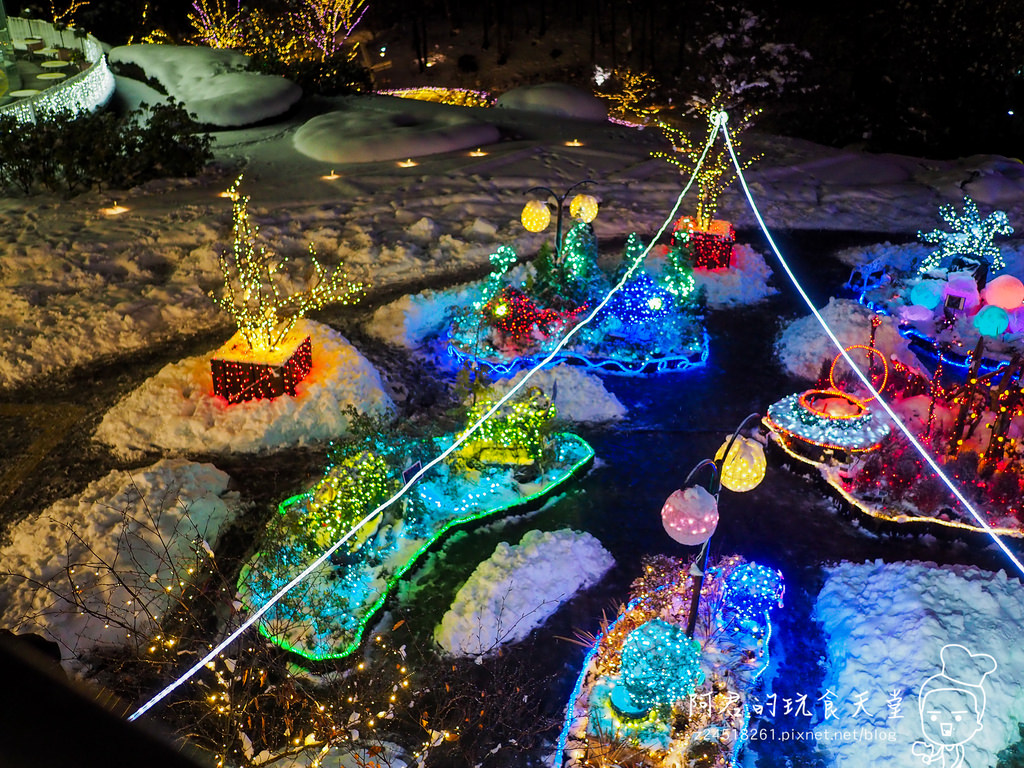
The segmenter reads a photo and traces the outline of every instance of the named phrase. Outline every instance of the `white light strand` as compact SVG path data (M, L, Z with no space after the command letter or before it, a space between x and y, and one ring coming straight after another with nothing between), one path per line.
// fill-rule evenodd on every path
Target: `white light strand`
M754 201L731 141L728 130L724 130L723 134L739 180L751 210L774 253L794 286L832 342L860 380L935 473L982 528L993 540L1024 577L1024 566L972 505L959 489L947 476L936 461L899 418L889 404L875 388L869 378L857 365L809 298L775 243Z
M558 353L579 330L590 323L640 266L653 246L660 238L670 223L674 222L680 205L693 184L722 124L721 120L716 120L701 156L687 183L678 196L669 215L646 247L643 253L597 306L567 333L544 359L525 374L519 383L515 385L443 452L420 469L393 495L368 514L341 538L276 593L235 630L178 678L154 696L126 719L130 722L136 720L212 661L229 645L264 615L292 589L300 583L329 558L361 528L398 500L424 475L456 450L492 416L514 396L539 371L556 357Z

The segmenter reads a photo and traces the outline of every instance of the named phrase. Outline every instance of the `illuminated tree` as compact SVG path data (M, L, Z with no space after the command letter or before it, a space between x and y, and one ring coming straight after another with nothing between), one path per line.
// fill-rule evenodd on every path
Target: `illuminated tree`
M1004 211L996 211L982 219L977 205L969 196L965 196L963 214L958 213L953 205L942 205L939 210L940 214L950 231L935 229L926 233L919 230L918 237L924 242L938 245L940 249L928 255L919 267L919 274L935 268L943 261L958 256L972 257L992 267L995 272L1006 267L999 248L993 241L996 235L1007 236L1014 232Z
M722 137L717 137L701 164L701 159L707 140L715 129L719 114L724 110L725 98L721 93L710 101L698 104L695 109L707 120L707 132L701 141L695 141L688 132L660 122L659 126L665 136L672 144L673 152L654 152L651 156L664 159L678 168L681 174L688 178L700 165L695 181L698 192L696 215L698 229L708 231L715 214L719 197L733 177L735 170L727 147ZM761 110L744 110L736 114L728 114L728 121L725 127L729 132L735 152L740 155L742 134L748 129ZM745 169L762 157L757 155L742 162L741 168Z
M193 0L192 7L194 12L188 14L188 18L198 33L191 39L196 43L214 48L227 49L239 49L245 45L245 17L240 0Z
M536 386L528 390L526 397L507 403L479 427L455 455L462 460L475 460L500 463L531 464L542 457L546 436L556 413L555 407L548 397ZM471 425L493 407L496 400L494 395L478 399L470 408L466 418Z
M326 549L356 524L395 489L396 485L391 476L391 470L383 457L369 451L361 450L339 458L322 479L310 492L302 524L306 533L318 549ZM376 529L376 525L370 521L348 541L350 550L356 550Z
M321 60L328 60L339 51L360 21L368 8L366 0L300 0L299 6L293 16L297 29L305 41L317 51Z
M71 25L75 23L77 13L90 4L90 0L69 0L65 7L60 6L54 0L50 0L50 15L55 25Z
M602 78L601 87L595 92L598 96L610 102L609 115L618 118L640 118L645 122L659 110L652 103L652 94L658 84L655 78L646 72L635 72L630 68L614 69L609 76Z
M219 261L224 279L223 295L210 294L216 303L232 315L239 331L252 350L262 352L274 350L282 343L300 318L310 311L332 303L350 304L358 300L366 289L363 283L350 281L340 268L328 272L315 257L314 249L310 244L310 259L314 274L306 289L295 293L285 294L281 286L284 276L283 269L288 261L287 257L276 257L255 244L258 228L250 222L248 211L249 197L238 192L243 177L239 176L227 192L233 203L233 247L220 253Z

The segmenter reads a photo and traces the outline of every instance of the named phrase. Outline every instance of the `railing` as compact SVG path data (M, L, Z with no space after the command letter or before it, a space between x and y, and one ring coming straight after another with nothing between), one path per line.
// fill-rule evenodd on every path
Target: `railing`
M107 102L113 93L115 85L114 78L107 65L106 59L99 41L90 35L78 36L69 28L59 30L49 23L40 20L8 17L8 30L14 42L32 37L41 39L46 47L77 48L89 64L88 68L38 93L0 107L0 115L12 115L21 122L34 122L37 114L41 112L62 111L78 112L95 109Z

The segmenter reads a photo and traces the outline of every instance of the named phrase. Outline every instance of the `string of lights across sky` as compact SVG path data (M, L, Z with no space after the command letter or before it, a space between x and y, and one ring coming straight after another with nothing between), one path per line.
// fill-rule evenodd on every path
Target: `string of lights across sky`
M719 112L715 117L702 153L688 181L678 196L670 212L639 258L596 306L578 323L572 327L544 359L527 371L521 380L516 384L444 451L423 466L397 491L373 510L255 611L239 626L192 666L128 717L129 722L136 720L205 667L255 623L289 592L326 561L360 529L405 495L419 479L459 448L490 418L522 389L535 374L549 364L577 333L588 325L642 265L650 251L660 239L669 225L676 220L678 210L701 170L706 157L721 131L736 170L737 176L752 211L771 248L787 275L826 333L859 378L932 469L1002 550L1024 577L1024 566L985 521L948 477L875 389L867 376L854 362L809 298L776 245L753 199L727 129L727 113Z

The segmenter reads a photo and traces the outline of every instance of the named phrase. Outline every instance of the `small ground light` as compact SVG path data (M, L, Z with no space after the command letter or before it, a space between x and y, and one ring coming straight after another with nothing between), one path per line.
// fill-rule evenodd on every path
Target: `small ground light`
M582 142L577 139L574 139L569 141L565 142L565 146L570 147L579 147L583 146L583 142Z
M418 165L418 163L410 158L404 161L397 162L397 165L404 168L411 167Z
M334 169L331 169L330 173L321 177L324 180L332 181L340 178L340 175L336 173Z
M479 157L486 156L488 153L479 148L478 148L468 153L470 157Z
M109 207L99 209L101 213L107 216L115 216L120 215L130 210L129 208L119 205L116 201Z

